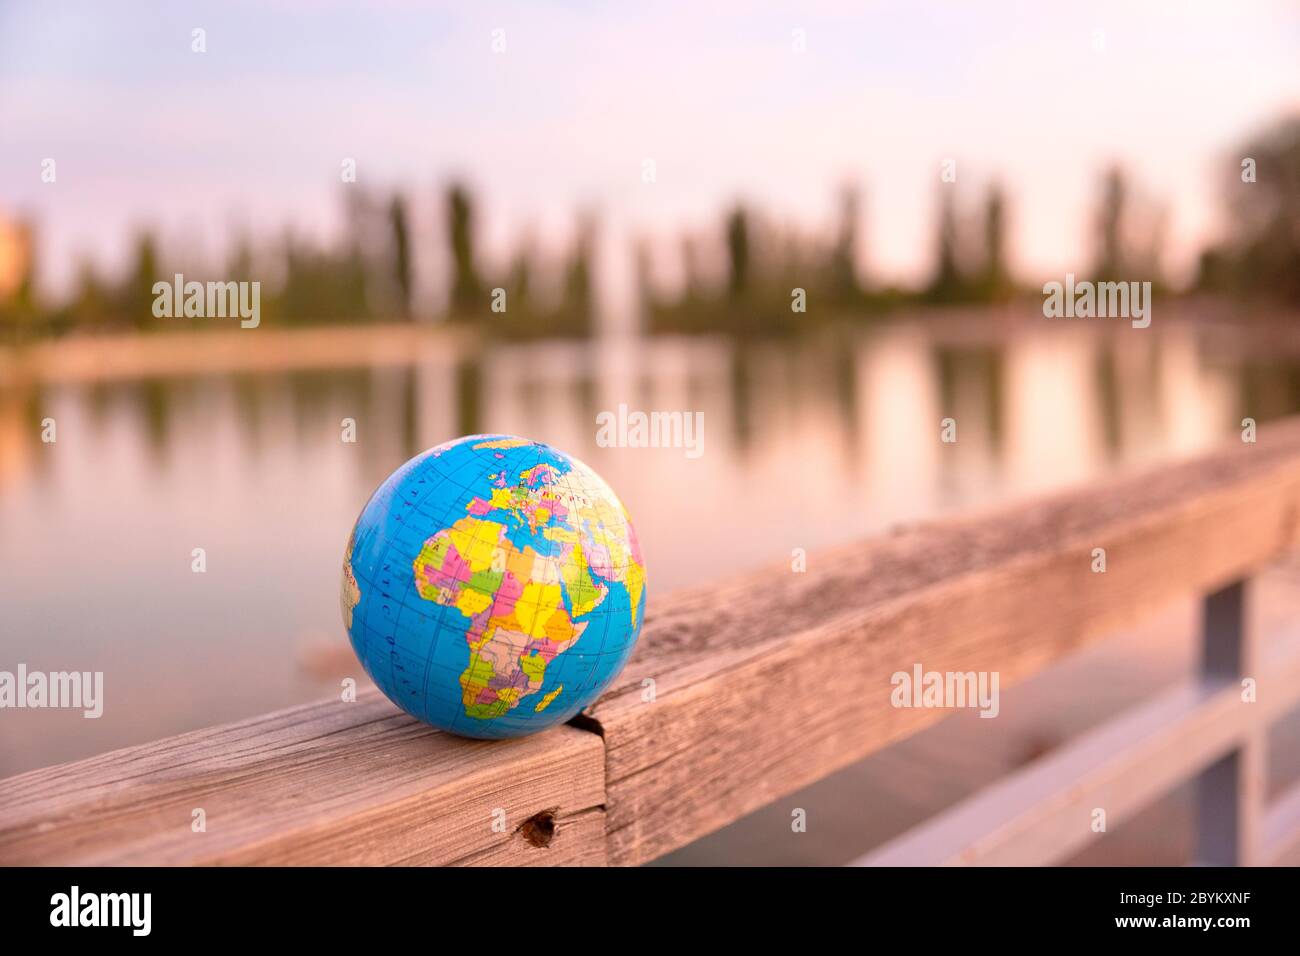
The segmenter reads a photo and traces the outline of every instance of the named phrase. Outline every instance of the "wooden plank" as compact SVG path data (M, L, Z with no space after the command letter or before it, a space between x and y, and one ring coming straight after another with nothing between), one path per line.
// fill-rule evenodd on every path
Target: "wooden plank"
M604 863L603 746L598 736L570 727L512 741L471 741L446 735L413 720L372 689L353 702L328 701L0 780L0 864L494 864L600 864ZM519 829L531 817L549 811L553 816L550 840L544 826ZM192 812L202 808L207 832L192 832Z
M890 706L890 675L919 663L928 671L993 671L1005 688L1087 642L1132 623L1177 596L1215 589L1251 572L1300 543L1300 420L1262 427L1257 444L1239 444L1199 460L987 515L916 526L889 537L811 557L805 574L778 565L731 582L655 600L638 649L615 685L588 712L607 745L607 809L611 863L634 864L655 858L931 723L947 711ZM1107 571L1092 573L1093 548L1106 549Z
M1256 702L1245 702L1237 679L1196 678L1178 685L1102 725L854 862L860 866L974 865L1051 865L1078 851L1099 835L1091 829L1093 809L1103 809L1108 831L1200 771L1233 773L1226 786L1213 792L1238 800L1237 775L1243 745L1257 737L1264 726L1300 702L1300 639L1291 638L1270 655ZM1214 831L1216 839L1227 840L1223 853L1238 854L1236 828ZM1223 862L1213 852L1204 862Z

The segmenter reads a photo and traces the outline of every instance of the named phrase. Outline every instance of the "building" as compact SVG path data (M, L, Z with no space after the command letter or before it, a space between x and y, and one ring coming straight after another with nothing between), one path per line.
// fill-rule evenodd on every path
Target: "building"
M32 229L28 223L13 219L0 212L0 304L13 299L31 276L33 266Z

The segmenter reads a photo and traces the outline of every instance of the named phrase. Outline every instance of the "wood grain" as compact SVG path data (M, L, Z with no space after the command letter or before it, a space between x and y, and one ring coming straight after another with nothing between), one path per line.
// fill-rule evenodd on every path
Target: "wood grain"
M947 715L945 710L891 707L890 676L920 663L928 671L997 671L1004 688L1096 638L1133 623L1175 597L1222 587L1300 544L1300 420L1260 428L1258 444L1237 444L1204 458L977 517L919 525L884 538L810 557L805 574L780 565L719 585L655 600L637 651L616 684L588 711L607 744L607 814L610 863L638 864L681 846ZM1092 573L1092 550L1106 549L1107 573Z
M599 737L570 727L513 741L471 741L442 734L402 713L376 691L363 692L355 703L323 702L115 752L73 764L43 769L0 781L0 864L549 864L604 863L603 750ZM548 846L532 846L517 829L534 813L555 812L555 833ZM207 832L192 832L192 810L204 809ZM493 829L496 809L504 810L504 833Z

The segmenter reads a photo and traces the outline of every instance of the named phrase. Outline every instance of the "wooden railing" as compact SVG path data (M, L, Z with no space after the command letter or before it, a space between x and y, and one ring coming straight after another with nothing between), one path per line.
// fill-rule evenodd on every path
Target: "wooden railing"
M1198 780L1198 859L1223 863L1267 862L1300 837L1300 790L1265 806L1263 734L1270 723L1300 702L1300 643L1284 638L1263 658L1245 613L1249 577L1300 545L1300 419L1261 427L1257 442L1110 483L980 516L927 524L811 557L803 574L783 565L715 586L656 598L637 651L614 687L573 724L518 741L476 742L447 736L413 721L372 691L354 702L324 702L0 780L0 863L642 864L928 726L951 710L892 707L890 676L919 662L930 672L997 672L1003 688L1183 596L1205 594L1204 663L1196 676L1065 745L859 861L865 863L1043 863L1061 860L1090 837L1089 808L1105 807L1111 828L1183 780ZM1106 572L1093 571L1097 548L1105 550Z

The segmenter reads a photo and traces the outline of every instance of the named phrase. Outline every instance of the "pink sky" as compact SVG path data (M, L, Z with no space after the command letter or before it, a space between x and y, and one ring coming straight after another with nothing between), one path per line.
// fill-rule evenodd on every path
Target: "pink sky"
M726 203L747 197L781 221L811 231L831 223L837 187L850 180L865 192L864 265L877 280L916 281L928 269L940 162L956 158L960 200L974 204L993 175L1012 195L1013 266L1028 279L1085 267L1088 220L1101 166L1116 159L1129 167L1141 189L1169 208L1168 267L1182 276L1219 223L1218 168L1239 162L1231 151L1242 138L1300 104L1300 12L1286 3L824 3L614 5L581 3L343 4L276 3L6 4L0 11L0 210L32 216L40 228L41 282L52 291L65 288L80 253L116 267L132 230L144 223L202 255L218 254L237 227L268 233L291 221L303 232L330 235L340 222L340 160L355 157L362 186L407 189L425 208L423 227L432 234L439 187L452 175L466 175L483 202L485 248L501 254L527 229L544 243L565 238L577 206L595 205L614 240L647 234L674 246L680 229L714 230ZM41 160L57 159L57 183L40 182ZM190 52L194 27L206 29L207 53ZM657 183L640 181L645 158L657 162ZM495 29L505 30L506 51L491 49ZM794 51L794 30L806 31L806 53ZM1094 50L1094 30L1104 31L1104 50Z

